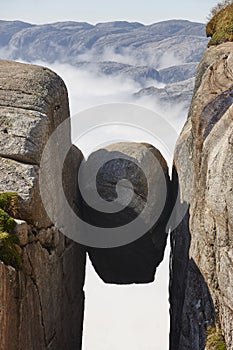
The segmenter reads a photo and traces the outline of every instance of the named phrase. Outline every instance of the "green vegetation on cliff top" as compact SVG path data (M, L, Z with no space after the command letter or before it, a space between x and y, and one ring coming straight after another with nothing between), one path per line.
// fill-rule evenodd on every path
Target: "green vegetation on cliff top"
M19 252L19 240L17 236L14 231L16 224L15 220L10 216L15 210L17 198L18 197L16 193L6 192L8 193L0 193L0 260L4 262L5 264L10 265L18 269L22 267L22 259Z
M212 38L207 46L218 45L225 42L233 42L233 1L229 1L227 0L218 4L212 9L211 13L213 16L208 23L206 29L206 33L208 37Z

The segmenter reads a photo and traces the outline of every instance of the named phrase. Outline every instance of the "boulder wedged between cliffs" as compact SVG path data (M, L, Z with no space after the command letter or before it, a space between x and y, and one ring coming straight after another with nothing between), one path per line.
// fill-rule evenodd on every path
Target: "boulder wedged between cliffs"
M149 283L154 280L156 269L163 259L167 238L166 228L171 209L170 192L170 182L167 165L160 152L151 145L136 143L120 143L109 146L90 155L84 167L82 176L85 180L83 188L84 196L92 199L95 192L107 203L117 202L117 212L102 212L98 197L93 207L83 198L83 216L85 221L94 227L99 227L96 237L98 241L98 232L102 233L101 228L107 232L102 247L90 246L86 248L93 266L100 277L107 283L121 284L142 283ZM119 230L119 237L108 240L114 230ZM94 172L98 164L102 164L98 169L97 176ZM121 227L125 227L125 233L121 232Z

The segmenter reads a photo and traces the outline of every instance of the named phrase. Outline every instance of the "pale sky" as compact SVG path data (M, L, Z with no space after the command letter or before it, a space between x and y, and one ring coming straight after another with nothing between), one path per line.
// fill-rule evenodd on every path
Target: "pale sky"
M68 0L64 1L46 0L1 0L1 19L6 20L20 20L32 23L45 23L70 20L75 21L83 21L91 23L104 22L116 20L120 20L135 21L147 24L169 19L186 19L201 22L205 22L210 10L217 2L216 0L179 0L181 1L167 0L158 1L154 0L119 0L115 1L103 0Z

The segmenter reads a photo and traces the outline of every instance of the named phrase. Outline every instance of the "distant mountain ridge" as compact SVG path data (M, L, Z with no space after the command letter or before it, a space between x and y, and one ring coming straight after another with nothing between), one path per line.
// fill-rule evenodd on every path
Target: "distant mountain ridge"
M206 48L208 41L205 30L205 24L192 22L185 20L170 20L149 25L133 22L134 23L120 21L104 23L94 25L84 22L61 22L41 25L37 25L16 21L0 21L0 57L4 59L21 60L28 62L40 61L51 64L55 62L69 64L81 69L91 69L95 64L95 70L100 74L116 76L131 79L140 84L142 89L150 87L148 83L153 87L153 83L174 84L191 79L195 76L197 66ZM190 86L190 81L186 83Z
M71 63L81 55L92 49L99 55L109 48L113 49L116 54L124 53L125 48L137 49L136 58L141 52L142 48L148 50L148 44L158 48L162 53L167 47L167 45L176 44L180 45L182 40L183 45L187 46L187 36L195 45L195 49L199 48L195 55L194 59L200 59L200 47L203 42L207 42L205 35L205 25L182 20L172 20L149 25L144 25L139 23L119 22L100 23L95 26L87 23L71 22L60 22L51 24L35 25L18 21L0 21L0 45L10 50L13 59L19 58L32 61L38 59L44 60L48 62L59 61L65 61ZM186 54L184 58L190 61L191 57ZM199 46L194 38L199 38Z

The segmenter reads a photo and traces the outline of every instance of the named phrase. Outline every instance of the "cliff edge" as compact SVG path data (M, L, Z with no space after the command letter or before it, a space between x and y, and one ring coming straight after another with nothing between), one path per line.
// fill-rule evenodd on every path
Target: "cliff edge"
M233 276L233 239L232 235L233 223L233 155L232 151L233 135L233 43L229 42L216 46L212 46L207 49L198 68L194 95L189 113L188 119L177 142L174 161L174 174L173 181L180 184L180 201L188 203L189 211L181 224L172 234L172 252L170 293L171 297L171 334L170 349L178 350L185 349L199 350L210 349L233 349L233 290L232 286Z
M46 68L7 61L0 61L0 247L0 350L44 349L81 349L82 328L84 299L83 286L84 282L85 254L82 248L64 236L54 225L46 213L40 196L39 183L39 173L41 169L41 158L44 147L50 136L60 123L69 118L69 108L66 88L60 77ZM71 146L70 133L70 126L65 131L66 137L70 142L70 150L64 165L64 187L72 202L77 199L77 187L75 175L82 159L81 151ZM51 193L50 198L55 202L59 200L56 193ZM55 175L52 170L47 181L52 182ZM62 144L61 140L57 139L58 147ZM55 161L59 163L59 157Z

